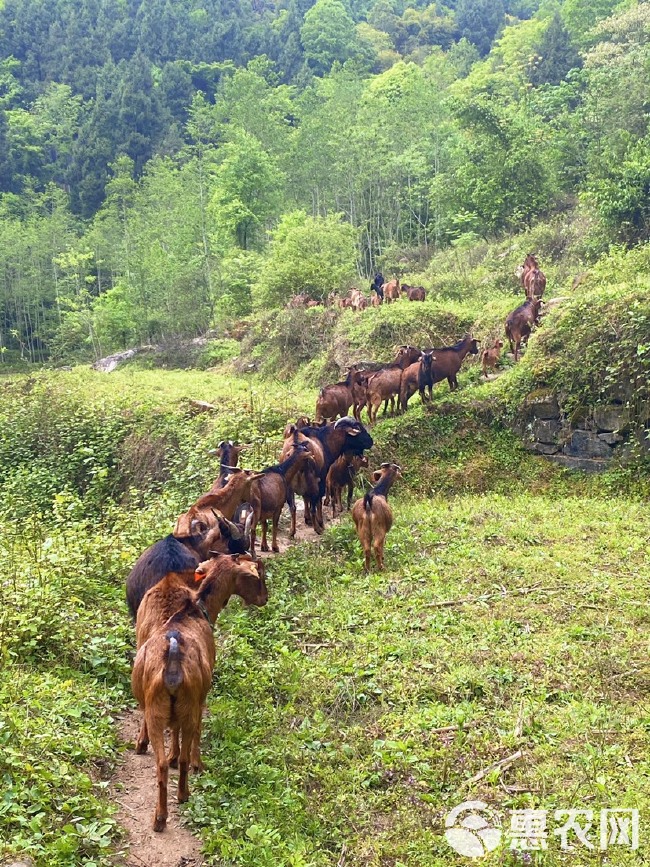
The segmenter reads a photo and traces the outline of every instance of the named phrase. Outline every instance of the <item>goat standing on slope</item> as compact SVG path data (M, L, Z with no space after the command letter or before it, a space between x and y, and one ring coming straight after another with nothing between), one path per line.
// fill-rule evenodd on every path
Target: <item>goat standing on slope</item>
M365 561L364 566L366 572L370 572L371 560L371 551L374 550L378 570L382 570L384 565L383 549L386 535L392 526L393 520L392 511L387 502L388 493L393 483L397 478L401 478L401 467L393 463L382 463L380 470L373 472L373 478L376 484L366 495L355 503L352 510L352 515L356 528L357 533L363 549Z

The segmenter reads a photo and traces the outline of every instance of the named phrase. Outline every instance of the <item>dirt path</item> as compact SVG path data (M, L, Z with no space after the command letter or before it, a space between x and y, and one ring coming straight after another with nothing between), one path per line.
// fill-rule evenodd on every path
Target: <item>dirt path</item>
M153 813L157 797L156 770L154 757L150 747L146 755L136 755L134 748L142 718L139 711L133 710L122 715L119 720L119 736L128 746L112 779L110 790L112 800L118 805L118 820L127 833L128 853L118 859L117 864L133 867L198 867L203 864L200 841L181 823L178 806L175 796L177 772L170 769L169 792L169 815L167 828L160 834L152 830Z
M136 755L134 748L141 721L140 711L134 709L119 716L119 738L127 747L112 778L110 789L110 797L118 806L117 819L127 833L127 852L116 859L116 864L122 867L199 867L204 863L201 854L201 841L189 831L182 821L175 795L176 789L177 771L170 770L168 803L169 807L168 825L163 833L157 833L152 830L153 813L157 797L156 769L153 754L150 747L146 755ZM289 539L289 517L286 509L280 522L278 541L281 553L292 545L301 542L314 542L318 538L311 528L304 527L303 504L297 501L298 516L295 542ZM324 509L329 517L332 511L328 507ZM326 525L332 524L331 519L326 518ZM274 554L262 554L266 559ZM190 774L190 791L192 786L192 778Z

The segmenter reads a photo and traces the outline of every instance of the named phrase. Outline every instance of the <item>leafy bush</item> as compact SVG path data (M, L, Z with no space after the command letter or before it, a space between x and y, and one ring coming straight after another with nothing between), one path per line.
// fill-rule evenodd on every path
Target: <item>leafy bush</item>
M603 401L618 400L627 404L638 421L645 421L650 395L650 247L646 245L629 253L619 250L602 260L576 292L547 317L526 359L536 384L547 384L559 394L568 409Z
M333 289L339 290L351 284L356 272L356 231L337 214L331 214L326 217L308 217L305 212L296 211L284 216L273 233L270 253L262 268L258 282L253 291L254 305L260 307L284 305L291 296L304 292L316 299L323 299Z

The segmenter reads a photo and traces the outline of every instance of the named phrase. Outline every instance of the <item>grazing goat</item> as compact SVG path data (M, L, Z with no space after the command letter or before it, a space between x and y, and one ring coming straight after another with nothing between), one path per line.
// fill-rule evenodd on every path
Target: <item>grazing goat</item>
M395 410L395 398L400 394L401 379L403 371L411 364L415 363L421 357L421 351L409 345L399 347L397 356L394 362L369 376L367 382L367 408L370 422L376 422L379 406L384 402L383 414L386 415L389 399L391 403L391 415Z
M432 365L435 359L434 349L424 350L420 359L406 368L403 373L401 381L399 406L402 412L406 411L410 397L419 389L421 401L425 403L425 388L428 387L428 400L432 399L432 386L433 382Z
M211 683L215 656L213 629L216 618L233 594L241 596L247 604L262 606L267 603L268 594L255 562L247 555L220 555L196 566L195 579L202 582L196 591L187 586L187 574L172 572L147 593L139 610L137 624L137 651L131 679L133 693L145 715L136 747L137 754L145 754L150 739L156 760L158 792L153 831L164 831L168 814L167 801L168 768L179 762L178 801L183 802L189 798L188 775L190 760L194 769L201 769L200 744L202 712ZM168 726L172 731L172 748L169 757L165 756L164 733Z
M518 361L521 346L523 342L527 342L529 336L534 326L537 322L542 302L538 299L527 299L524 303L510 313L506 320L505 327L505 332L510 344L510 348L513 353L515 362Z
M422 390L425 385L430 388L438 382L447 379L451 391L455 391L458 387L457 374L467 354L478 355L478 341L468 334L453 346L433 349L434 355L430 370L430 376L427 375L422 384Z
M364 552L364 567L366 572L370 572L371 562L371 552L374 551L377 568L382 571L384 564L384 543L386 535L391 528L393 521L392 511L387 502L387 495L393 483L397 478L401 478L401 467L393 463L382 463L380 470L373 472L373 478L376 484L366 495L355 503L352 510L352 515L358 536Z
M423 286L415 287L410 286L404 283L401 287L402 294L405 294L409 301L425 301L426 297L426 291Z
M340 513L343 511L342 500L342 488L347 485L348 492L347 497L347 510L351 508L354 484L354 480L360 468L368 466L368 458L363 455L353 455L343 454L331 465L326 478L326 494L332 507L332 519L336 514L337 505Z
M315 512L314 529L320 533L324 524L322 509L322 500L325 494L327 474L334 461L344 453L359 454L373 447L373 439L364 426L358 421L348 416L321 427L302 428L299 432L298 441L306 443L311 450L318 473L318 492L316 497L310 492L311 501L306 498L305 507L305 519L311 511L311 503L315 498ZM293 436L284 443L281 457L289 454L294 447ZM295 512L292 512L292 528L295 533Z
M347 415L351 407L353 407L354 417L359 420L358 411L358 406L365 404L365 376L353 367L349 367L346 379L335 384L325 386L320 390L316 404L316 423L325 419L335 420L338 416L343 417Z
M279 520L284 504L290 500L291 488L294 478L303 467L314 462L308 446L304 443L297 443L289 457L281 463L267 468L260 473L256 482L251 486L250 501L253 511L250 551L255 557L256 527L260 521L262 527L261 550L266 553L269 549L267 542L267 520L272 519L272 551L278 553L277 533Z
M503 345L504 345L502 340L496 340L493 346L485 349L481 352L481 359L482 371L486 379L488 378L488 369L494 370L499 359Z
M383 293L384 299L387 304L400 298L400 282L398 278L385 283L381 288Z

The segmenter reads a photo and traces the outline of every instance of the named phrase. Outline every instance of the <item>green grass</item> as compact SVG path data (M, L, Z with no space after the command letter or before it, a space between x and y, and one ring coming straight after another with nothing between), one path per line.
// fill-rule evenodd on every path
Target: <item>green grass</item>
M650 522L645 506L620 497L489 493L413 502L395 498L396 526L389 537L386 572L365 577L349 520L328 533L317 558L306 548L272 562L270 603L264 611L227 613L221 625L229 635L219 662L207 727L208 773L196 781L189 813L206 836L208 849L232 864L337 864L343 847L351 864L461 865L443 839L443 815L461 801L481 798L502 812L529 807L548 810L624 806L645 809L648 803L648 669L643 635L649 622L647 557ZM521 748L524 757L505 772L466 786L475 773ZM541 864L598 864L584 851L562 857L554 839ZM461 723L467 729L441 736L431 730ZM620 851L614 864L640 863L638 857ZM509 863L510 856L499 851L483 863ZM520 714L524 725L520 737L514 734ZM466 604L438 606L465 598ZM642 838L643 858L650 853Z
M485 385L469 367L455 396L439 385L430 408L413 401L407 417L379 422L371 464L396 457L406 472L394 494L395 526L388 538L386 573L362 575L360 550L348 518L327 532L319 548L304 545L269 561L270 604L260 611L231 604L218 622L222 643L204 731L205 773L193 779L186 814L204 841L207 863L244 866L463 865L444 840L444 816L457 802L481 797L502 813L531 806L550 810L550 849L537 864L600 864L585 849L563 856L552 833L554 809L630 806L642 809L641 853L614 852L610 863L621 866L650 860L642 826L648 805L648 546L650 519L643 499L648 480L630 469L592 480L558 470L525 452L507 424L509 384L519 370ZM105 786L117 753L114 714L131 701L128 680L132 632L123 598L124 579L141 550L168 531L177 513L212 480L218 467L205 452L226 436L254 443L245 463L257 467L269 462L286 419L311 410L315 392L284 383L210 372L125 370L106 376L79 369L6 380L0 455L2 580L0 584L0 778L0 855L30 854L42 867L110 865L121 842ZM476 773L521 748L523 757L510 768L468 785ZM192 416L188 399L208 400L217 412ZM513 856L500 850L481 863L514 864ZM453 724L461 728L445 735L433 730Z

